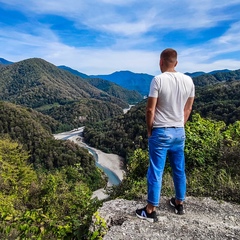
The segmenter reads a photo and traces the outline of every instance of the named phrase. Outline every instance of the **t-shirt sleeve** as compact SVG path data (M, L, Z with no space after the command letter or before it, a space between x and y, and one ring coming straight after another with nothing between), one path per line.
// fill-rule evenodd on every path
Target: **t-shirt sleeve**
M154 77L151 82L150 87L149 93L149 97L152 97L157 98L159 93L159 80L158 82L156 77Z

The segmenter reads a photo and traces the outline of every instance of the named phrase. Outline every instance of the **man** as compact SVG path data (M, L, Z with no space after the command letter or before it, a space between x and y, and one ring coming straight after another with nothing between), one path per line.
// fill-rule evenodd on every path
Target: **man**
M136 215L140 218L153 222L157 221L156 208L159 204L162 182L162 177L165 165L167 154L169 158L173 174L173 179L175 191L175 196L170 201L170 205L175 208L175 213L180 214L184 214L183 201L185 200L186 190L185 160L184 157L185 135L184 126L188 119L191 112L195 94L195 88L192 79L188 76L175 70L177 63L177 53L174 49L168 48L161 53L159 63L162 74L159 75L153 78L150 87L146 110L146 117L149 151L149 166L147 174L148 192L147 206L141 209L136 209Z

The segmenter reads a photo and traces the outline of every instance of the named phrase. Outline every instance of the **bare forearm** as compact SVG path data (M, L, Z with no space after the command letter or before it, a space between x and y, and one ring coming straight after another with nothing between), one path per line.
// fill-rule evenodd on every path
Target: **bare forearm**
M185 110L184 113L184 126L188 120L191 113L191 109L187 109L189 110Z
M150 110L147 110L146 112L146 116L147 130L148 136L151 136L153 124L154 116L154 112Z
M150 137L152 133L152 129L154 120L155 111L157 102L157 98L149 97L147 102L146 111L146 119L147 129L148 137Z
M192 110L192 106L194 101L194 97L189 97L187 101L184 108L184 123L185 125L190 115Z

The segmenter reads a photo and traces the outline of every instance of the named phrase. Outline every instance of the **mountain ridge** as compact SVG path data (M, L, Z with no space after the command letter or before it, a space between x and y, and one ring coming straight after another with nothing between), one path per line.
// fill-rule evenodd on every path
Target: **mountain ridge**
M0 58L0 65L9 65L15 63L10 61L9 61L3 58Z
M83 79L66 71L59 69L54 65L40 58L32 58L9 65L2 66L0 74L0 85L1 89L0 94L0 99L3 100L13 101L19 104L35 108L47 104L53 104L56 102L62 102L75 101L81 98L88 98L90 97L106 101L110 101L123 107L128 105L121 100L114 97L101 90L96 88Z
M133 72L129 70L122 70L116 71L110 74L94 75L88 75L65 65L59 65L58 68L66 70L71 72L75 74L76 75L82 76L84 78L88 78L92 76L94 77L99 76L106 76L111 75L115 73L124 72L128 72L133 73L135 72ZM209 72L200 71L189 73L191 72L188 72L184 73L192 77L199 76L205 74L214 74L218 72L224 72L235 71L233 70L225 69L222 69L218 70L213 70ZM7 60L3 58L0 58L0 64L6 65L7 64L11 64L16 63ZM146 74L148 73L134 73L137 74ZM150 74L149 74L147 75L154 76ZM24 61L23 59L22 61Z
M148 94L148 90L151 81L154 76L146 73L135 73L128 70L124 70L116 71L110 74L88 75L83 73L64 65L60 65L62 66L58 66L58 68L69 72L75 75L85 79L93 78L95 79L97 78L110 81L126 89L131 90L135 90L139 92L140 94L144 96ZM190 73L191 72L187 72L184 74L188 75L193 78L198 77L204 75L213 75L221 73L226 73L231 72L236 70L221 69L219 70L215 70L208 72L198 71ZM1 60L6 63L13 64L13 62L11 62L5 59L1 58L0 59L0 66L1 64ZM139 82L141 82L141 87L139 83Z

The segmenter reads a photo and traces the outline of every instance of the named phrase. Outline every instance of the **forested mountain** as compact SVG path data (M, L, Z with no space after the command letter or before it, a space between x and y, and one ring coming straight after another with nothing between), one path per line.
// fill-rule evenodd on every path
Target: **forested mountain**
M240 69L234 71L224 70L216 72L212 74L206 74L193 78L196 88L196 94L195 101L193 107L194 112L200 113L204 117L216 120L224 121L227 125L236 121L240 120L240 80Z
M88 124L96 123L96 122L105 120L112 117L123 114L123 109L117 105L110 102L93 99L81 99L79 101L58 106L53 106L50 108L36 109L43 113L50 116L61 123L63 123L59 127L56 132L61 132L73 129Z
M84 98L93 98L114 103L124 108L127 104L120 100L94 87L85 81L83 79L58 68L52 64L41 59L33 58L34 59L29 59L16 63L2 67L0 74L0 99L10 101L22 105L35 108L51 104L62 104Z
M232 70L224 69L222 70L216 70L206 73L201 71L199 72L188 73L190 72L184 73L187 75L193 78L196 77L203 75L209 74L210 75L217 73L229 72Z
M198 113L203 117L218 121L222 121L227 125L232 124L239 120L240 120L240 81L237 81L239 76L240 70L226 73L219 73L211 75L201 76L208 81L206 86L201 87L196 84L196 95L193 107L193 114ZM138 146L144 149L147 145L145 123L145 114L146 100L144 100L138 104L123 116L119 116L113 119L94 126L94 130L90 127L85 129L85 137L88 142L98 148L102 148L106 151L116 151L116 153L126 157L126 155L130 149L134 149ZM213 79L214 81L210 84L209 80ZM236 78L236 81L232 80ZM210 76L210 78L206 77Z
M60 68L68 71L75 75L79 76L83 78L92 85L97 88L104 91L113 96L123 100L124 101L129 103L130 104L134 104L142 100L143 97L138 91L134 90L130 90L126 89L121 86L116 84L112 81L104 80L100 78L91 78L91 77L87 75L70 68L65 66L57 66Z
M129 103L130 104L135 104L143 99L143 97L138 91L134 90L126 90L118 85L112 82L98 78L88 78L87 80L89 83L97 88L102 90L113 96L123 100L124 101Z
M75 124L102 120L122 113L124 108L128 107L127 101L137 101L141 98L140 94L119 88L112 87L108 84L106 85L108 89L105 88L108 92L98 89L82 78L72 74L65 70L61 70L52 64L40 59L35 58L22 61L9 65L2 65L0 73L0 100L8 101L13 103L32 108L49 115L64 124L65 127L57 130L70 130L71 128L80 127ZM95 80L94 85L99 85Z
M202 117L218 120L224 121L227 125L235 122L240 120L240 81L231 81L227 80L213 85L201 87L196 87L196 96L195 101L193 107L194 112L200 113Z
M96 199L91 199L92 191L106 186L106 180L101 171L97 168L93 157L86 149L82 148L70 141L55 140L50 131L57 128L58 122L30 108L26 108L7 102L0 101L0 108L0 210L1 214L0 221L0 239L87 239L89 225L93 214L97 209L100 204Z
M70 73L75 76L79 77L86 80L90 83L97 88L106 92L111 95L111 94L115 94L112 96L119 96L123 99L128 101L129 95L133 95L132 96L129 103L138 102L141 98L136 92L126 91L129 90L136 91L143 96L147 95L151 81L154 76L148 74L140 73L134 73L130 71L121 71L115 72L111 74L105 75L87 75L71 68L66 66L58 66L58 69L64 70L66 73ZM214 84L220 81L224 81L239 80L239 70L233 71L226 69L221 70L215 70L208 73L202 72L185 73L190 76L194 79L194 83L198 86L202 86ZM6 64L11 64L13 63L2 58L2 67ZM42 59L28 59L20 62L32 60L40 60ZM124 88L125 89L121 89L120 86ZM51 68L48 69L52 72ZM108 80L105 82L102 80ZM51 65L55 67L52 63Z
M126 158L128 154L132 152L139 147L144 149L147 148L147 134L145 125L145 117L146 99L134 106L126 114L122 115L116 117L90 126L86 126L84 132L84 138L86 142L95 147L101 149L106 152L113 152L122 156Z
M24 108L7 102L0 102L0 133L3 138L7 134L12 140L17 141L22 144L24 149L30 153L29 161L35 168L48 169L48 170L65 166L72 166L78 163L84 170L85 179L88 180L88 184L96 185L95 180L99 180L100 176L97 170L96 171L95 161L91 154L89 154L87 150L79 147L71 142L65 141L55 140L50 130L57 128L58 122L31 109Z
M199 71L201 72L196 72L192 73L186 72L185 74L193 78L193 77L197 77L207 73L203 72Z
M222 82L237 81L235 80L239 81L240 79L240 68L239 70L231 71L220 71L216 72L213 74L204 74L200 76L192 78L196 86L204 86L211 85Z
M69 72L82 78L91 78L89 76L85 74L71 68L63 65L57 67L64 70L65 70Z

